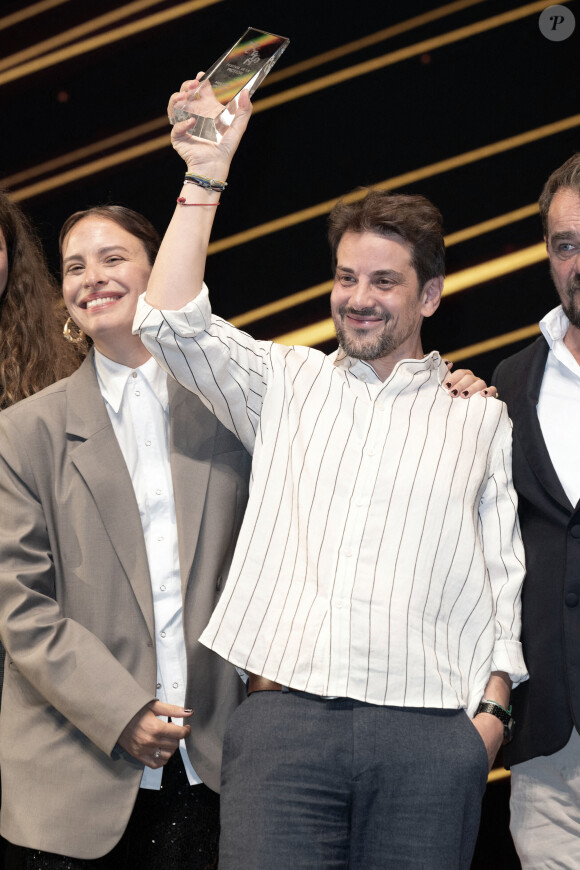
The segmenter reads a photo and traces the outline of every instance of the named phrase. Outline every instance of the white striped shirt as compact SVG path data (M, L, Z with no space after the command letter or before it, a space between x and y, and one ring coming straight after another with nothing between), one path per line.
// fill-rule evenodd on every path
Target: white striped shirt
M448 371L435 351L422 360L403 360L383 383L368 363L349 358L341 350L330 356L310 348L283 346L256 340L211 314L206 287L199 297L179 312L159 311L140 301L135 322L148 349L181 384L197 393L218 418L239 437L253 456L251 496L225 591L200 641L237 666L292 687L321 695L345 696L381 705L466 709L473 716L492 670L507 671L515 684L527 677L519 640L523 554L511 475L511 426L504 403L477 396L469 400L452 399L441 384Z

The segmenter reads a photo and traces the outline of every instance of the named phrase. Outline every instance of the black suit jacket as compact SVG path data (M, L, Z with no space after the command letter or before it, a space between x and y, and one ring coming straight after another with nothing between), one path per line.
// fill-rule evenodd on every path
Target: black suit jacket
M492 379L508 408L514 427L513 456L513 478L519 500L519 514L526 555L527 572L522 594L522 644L530 679L514 690L512 697L516 727L514 741L503 750L507 766L541 755L549 755L561 749L569 739L573 727L580 726L580 502L575 508L567 498L552 464L541 431L536 409L549 348L544 338L540 337L524 350L500 363ZM566 408L562 407L561 426L567 425Z

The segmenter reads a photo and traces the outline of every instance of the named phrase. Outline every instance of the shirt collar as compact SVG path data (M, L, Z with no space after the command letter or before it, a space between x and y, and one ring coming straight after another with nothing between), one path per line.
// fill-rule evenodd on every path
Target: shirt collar
M550 348L553 349L555 344L563 341L569 326L569 320L563 310L561 305L559 305L545 315L545 316L540 322L540 329Z
M381 380L369 362L348 356L340 346L330 357L335 366L347 369L356 377L364 381L381 384L386 383ZM414 371L439 369L439 378L440 384L448 371L446 365L444 364L438 351L432 351L421 359L405 359L397 363L387 381L399 371L407 369Z
M569 326L569 320L563 311L561 305L553 309L544 317L540 323L540 328L553 356L560 364L564 366L577 377L580 375L580 366L574 356L566 345L564 339Z
M114 412L118 413L121 405L126 384L135 371L142 375L147 381L165 411L168 407L167 376L152 357L139 367L131 368L116 362L106 357L95 348L94 355L97 376L101 393Z

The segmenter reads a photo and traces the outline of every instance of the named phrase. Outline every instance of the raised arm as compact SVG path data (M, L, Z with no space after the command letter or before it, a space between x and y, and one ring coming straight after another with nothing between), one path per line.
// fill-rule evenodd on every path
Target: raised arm
M177 310L197 296L201 290L210 235L220 195L218 183L226 181L232 159L246 128L252 109L247 92L242 91L233 123L222 138L219 144L195 137L188 132L195 124L195 118L175 123L171 135L173 147L184 160L187 173L217 182L207 189L192 183L184 184L172 219L165 235L150 278L146 298L150 305L158 309ZM199 82L200 72L196 80L185 82L180 92L172 95L168 108L169 120L173 121L175 108L185 103L192 113L196 104L203 105L203 89L210 88L209 82Z

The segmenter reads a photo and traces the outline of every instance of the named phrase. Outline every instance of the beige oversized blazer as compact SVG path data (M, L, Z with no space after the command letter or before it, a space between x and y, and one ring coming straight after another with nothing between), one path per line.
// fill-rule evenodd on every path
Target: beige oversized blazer
M7 653L0 725L0 764L2 780L1 834L16 844L82 858L96 858L108 853L122 836L137 795L142 767L115 744L128 720L157 694L152 592L142 528L130 477L99 390L91 354L76 373L0 414L0 633ZM242 696L243 683L233 667L198 643L226 577L246 502L250 458L241 445L192 394L171 381L169 387L171 418L170 452L177 516L188 671L186 706L194 707L188 749L195 770L211 788L218 791L222 735L227 718Z

